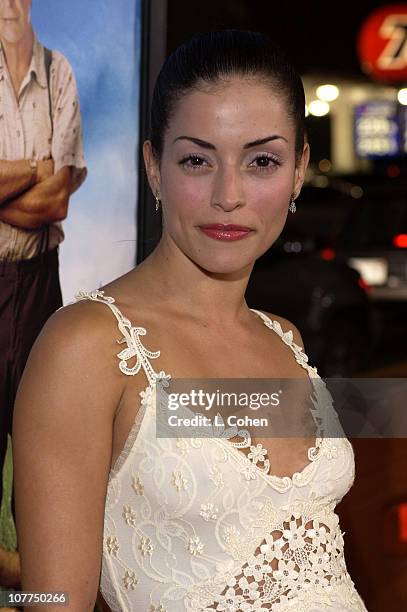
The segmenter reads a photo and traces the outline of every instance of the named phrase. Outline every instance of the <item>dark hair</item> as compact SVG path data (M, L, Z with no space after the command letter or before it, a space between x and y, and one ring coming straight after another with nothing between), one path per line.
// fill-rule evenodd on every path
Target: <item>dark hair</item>
M258 76L270 83L286 99L288 115L293 122L296 132L295 152L298 161L301 157L304 145L305 125L305 98L303 85L300 77L281 48L263 33L233 29L227 29L197 35L177 48L167 59L161 69L154 88L151 109L151 129L150 138L154 155L158 160L162 157L165 131L168 127L176 103L183 95L205 83L215 83L226 77L240 75L250 77Z

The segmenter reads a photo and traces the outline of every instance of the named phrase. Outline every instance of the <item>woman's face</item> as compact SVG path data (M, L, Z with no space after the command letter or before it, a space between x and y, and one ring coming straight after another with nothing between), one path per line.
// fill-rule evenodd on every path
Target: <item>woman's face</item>
M187 94L178 101L166 132L160 166L153 160L149 140L144 145L145 161L153 193L159 192L163 209L163 238L206 271L214 273L232 273L245 270L276 241L285 223L291 196L300 192L309 155L306 144L301 162L296 165L295 154L295 129L287 114L285 101L274 93L270 86L257 81L237 77L224 83ZM202 227L213 224L233 224L250 230L242 233L207 233ZM228 237L243 237L231 241Z

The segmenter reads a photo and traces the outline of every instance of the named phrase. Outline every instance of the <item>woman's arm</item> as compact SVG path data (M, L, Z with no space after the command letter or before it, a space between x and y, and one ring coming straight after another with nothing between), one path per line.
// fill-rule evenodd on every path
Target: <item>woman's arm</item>
M50 318L33 347L17 395L13 424L13 453L18 546L21 559L22 590L38 592L66 591L69 596L69 606L65 609L84 612L93 611L98 590L101 563L104 508L108 476L111 461L113 420L124 388L123 377L117 367L117 331L106 319L106 314L89 303L77 303L60 310ZM28 610L60 611L62 606L32 606Z

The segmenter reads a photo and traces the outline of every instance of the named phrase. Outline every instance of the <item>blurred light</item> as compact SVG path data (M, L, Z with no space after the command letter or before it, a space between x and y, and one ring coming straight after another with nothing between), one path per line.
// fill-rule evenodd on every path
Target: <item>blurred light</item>
M403 88L398 91L398 95L397 95L399 103L403 105L407 105L407 88Z
M354 86L348 90L348 100L356 104L358 104L365 101L366 99L366 92L364 88L362 87Z
M335 257L335 250L329 247L326 247L320 251L320 254L321 258L327 261L333 260Z
M362 197L364 192L363 193L363 189L359 186L355 185L351 187L350 192L351 197L358 199Z
M313 185L319 188L324 188L328 186L329 184L329 178L323 175L316 175L313 179L312 184L313 182Z
M400 279L396 276L391 275L391 276L388 277L388 283L387 283L390 288L395 288L399 287L400 283Z
M395 178L399 176L401 171L400 172L400 167L394 164L390 165L386 168L387 174L390 178Z
M309 113L314 116L318 116L319 117L324 116L329 113L330 109L328 102L320 100L313 100L308 104Z
M400 503L397 508L398 512L399 536L399 540L403 542L407 542L407 503Z
M318 98L322 101L329 102L333 101L337 99L339 95L339 89L335 85L327 84L319 86L316 90L316 94Z
M318 166L320 171L323 172L328 172L331 170L332 166L332 164L330 160L326 159L323 159L319 161Z
M387 282L388 274L388 262L385 258L379 257L351 257L347 259L348 265L356 270L366 283L370 285L382 285Z
M407 248L407 234L398 234L393 237L393 245L399 248Z
M334 299L331 293L327 295L324 295L321 301L321 303L322 307L327 308L333 303Z
M298 253L302 251L302 246L301 242L297 241L286 241L283 246L284 250L288 253Z
M305 117L309 116L309 110L307 105L305 105Z
M371 289L369 285L367 283L362 277L363 276L359 276L358 281L358 285L367 293L369 293Z

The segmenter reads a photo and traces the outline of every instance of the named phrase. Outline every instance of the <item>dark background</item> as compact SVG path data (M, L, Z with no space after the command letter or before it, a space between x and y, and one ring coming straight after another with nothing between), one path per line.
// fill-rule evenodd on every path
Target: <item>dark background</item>
M181 43L196 33L228 27L259 30L266 33L282 45L291 58L298 71L302 73L317 71L331 72L345 76L362 76L356 50L356 38L362 23L372 11L389 3L381 2L356 1L351 3L329 1L325 2L285 2L269 0L225 0L196 2L189 0L169 0L168 5L168 31L167 48L170 53Z

